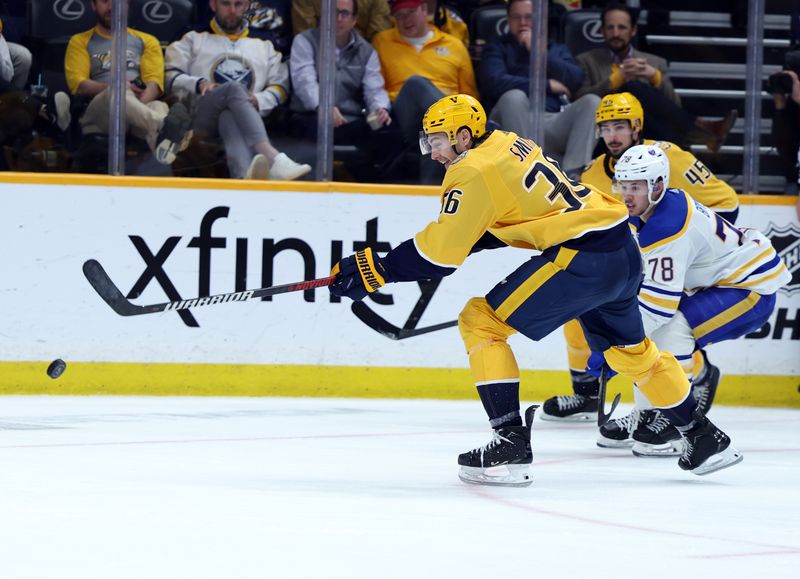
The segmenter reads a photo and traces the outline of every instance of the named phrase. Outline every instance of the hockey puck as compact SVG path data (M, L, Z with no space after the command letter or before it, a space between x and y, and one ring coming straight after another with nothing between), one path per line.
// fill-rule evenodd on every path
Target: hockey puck
M47 375L52 379L56 379L62 375L66 368L66 363L61 359L56 359L47 367Z

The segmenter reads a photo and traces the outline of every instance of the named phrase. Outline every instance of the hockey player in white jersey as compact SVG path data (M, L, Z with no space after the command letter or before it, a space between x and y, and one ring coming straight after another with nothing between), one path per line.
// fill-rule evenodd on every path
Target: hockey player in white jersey
M615 168L615 192L620 194L629 211L631 226L635 229L644 264L644 279L639 292L639 303L646 333L661 349L672 352L690 371L692 353L696 348L740 337L763 326L774 309L777 290L790 281L791 275L767 238L757 230L736 227L679 189L669 189L669 162L661 148L650 145L640 145L631 148L621 157ZM633 454L652 456L693 453L690 432L684 432L682 437L661 412L654 409L652 419L633 431ZM648 404L635 388L636 412ZM603 446L613 446L613 439L598 442ZM705 418L699 413L696 421L700 426Z

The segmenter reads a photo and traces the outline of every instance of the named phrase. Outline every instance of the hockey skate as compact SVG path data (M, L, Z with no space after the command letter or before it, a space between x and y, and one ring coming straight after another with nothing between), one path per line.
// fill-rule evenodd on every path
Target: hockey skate
M695 424L690 430L683 433L685 440L685 447L682 455L679 459L678 464L681 469L689 471L697 475L704 475L735 465L743 460L742 453L730 445L730 438L699 412L695 409L693 416Z
M533 405L525 411L525 426L502 427L494 430L492 440L483 446L459 455L458 462L461 467L458 478L469 484L524 487L533 483L530 470L533 459L531 447L531 426L537 405Z
M680 433L669 421L661 411L654 409L643 410L639 424L632 434L633 442L632 451L634 455L642 457L666 457L679 455L683 452L684 444Z
M697 403L697 408L703 415L707 414L713 402L717 388L721 378L721 374L720 369L709 362L704 350L700 350L704 360L706 370L703 378L692 383L692 393Z
M566 396L558 396L550 398L544 402L541 413L542 420L573 422L594 420L597 416L598 408L598 400L597 396L592 397L578 394Z
M630 448L634 443L632 435L640 422L642 413L639 409L634 408L629 414L620 418L610 420L599 428L599 435L597 441L597 445L602 448Z

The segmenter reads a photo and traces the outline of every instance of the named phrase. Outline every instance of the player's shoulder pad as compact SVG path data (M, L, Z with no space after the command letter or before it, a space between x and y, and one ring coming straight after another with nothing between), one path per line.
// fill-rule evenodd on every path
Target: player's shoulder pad
M680 237L685 231L691 216L692 206L689 195L685 191L678 189L667 189L662 200L658 204L653 213L646 222L646 226L642 227L639 232L639 244L643 252L651 250L656 247L672 241Z

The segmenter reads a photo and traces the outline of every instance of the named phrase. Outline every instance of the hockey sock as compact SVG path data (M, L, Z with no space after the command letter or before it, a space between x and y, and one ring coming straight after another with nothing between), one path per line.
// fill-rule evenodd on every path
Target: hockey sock
M670 408L660 408L661 411L676 428L681 431L686 431L694 425L692 414L697 406L697 403L690 391L688 395L678 406Z
M592 398L597 398L599 391L599 380L587 372L582 372L571 370L570 371L574 394L585 396Z
M519 381L505 383L499 382L478 385L477 389L491 425L495 429L507 426L523 426L520 414L519 395Z

